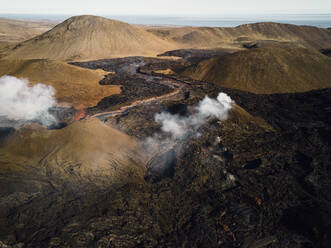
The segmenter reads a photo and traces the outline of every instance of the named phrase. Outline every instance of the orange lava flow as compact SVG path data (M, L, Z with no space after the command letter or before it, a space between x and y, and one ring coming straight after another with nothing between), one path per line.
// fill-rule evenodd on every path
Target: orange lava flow
M84 119L86 116L86 110L84 109L80 109L76 110L76 111L74 115L74 120L77 121Z

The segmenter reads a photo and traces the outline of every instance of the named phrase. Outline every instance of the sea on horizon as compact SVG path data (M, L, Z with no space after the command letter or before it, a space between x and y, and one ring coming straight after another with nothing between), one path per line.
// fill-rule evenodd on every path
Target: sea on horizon
M244 24L263 22L272 22L314 26L322 28L331 28L331 13L329 14L288 14L244 15L224 15L209 17L189 17L167 16L155 16L133 15L101 15L107 18L114 19L132 24L136 24L158 26L180 26L213 27L233 27ZM34 20L38 21L40 20L60 22L74 15L36 14L10 14L0 13L0 18L18 19L25 20Z

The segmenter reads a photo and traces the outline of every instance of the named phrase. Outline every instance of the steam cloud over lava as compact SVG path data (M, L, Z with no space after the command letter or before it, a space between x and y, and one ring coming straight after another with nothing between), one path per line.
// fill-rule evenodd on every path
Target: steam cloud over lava
M33 86L29 86L29 82L25 79L21 79L11 76L0 77L0 118L5 118L11 121L23 122L30 121L38 121L43 125L48 126L55 123L56 121L55 117L49 113L49 109L55 105L56 101L54 97L55 91L53 87L42 84L37 84Z
M143 149L148 150L147 157L148 163L153 160L154 154L163 154L162 160L165 161L161 166L151 167L155 171L161 171L169 166L174 160L174 155L170 152L177 143L177 141L184 141L192 135L197 135L199 127L207 123L210 118L216 118L219 120L227 120L229 112L232 109L234 102L226 93L219 93L217 99L212 99L207 96L194 107L194 113L189 115L183 116L166 112L159 113L155 115L155 121L160 124L162 133L156 133L151 137L146 138L143 143ZM168 134L171 136L166 138L163 134ZM179 149L176 153L180 152Z
M207 122L209 117L215 117L220 120L224 120L228 118L228 111L232 108L233 102L229 96L224 93L219 93L217 100L212 99L207 96L195 107L196 113L191 115L187 117L183 117L178 115L174 115L167 112L164 112L156 115L155 118L156 122L160 124L162 131L171 134L172 138L176 139L180 139L186 136L188 132L196 130L202 125Z

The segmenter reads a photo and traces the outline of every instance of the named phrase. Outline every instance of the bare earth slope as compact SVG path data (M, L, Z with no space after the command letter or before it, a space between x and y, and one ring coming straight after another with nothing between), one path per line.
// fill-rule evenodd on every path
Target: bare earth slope
M30 40L20 43L13 49L8 52L7 58L33 59L38 58L43 58L70 61L71 60L81 60L131 56L135 55L154 56L162 52L176 48L171 42L165 41L154 35L136 26L117 21L95 16L78 16L72 17L45 33Z
M10 75L22 78L27 78L33 84L40 82L55 87L57 102L69 104L75 107L83 107L95 106L102 98L115 94L121 93L120 86L103 86L98 83L101 81L107 73L102 70L91 70L67 64L59 61L39 59L34 60L0 60L0 76L6 75Z
M60 130L40 130L24 129L17 132L0 148L1 186L5 185L8 178L14 175L18 179L3 187L1 187L0 194L7 190L11 191L9 187L18 188L23 192L30 191L39 187L48 185L59 189L68 184L82 187L85 185L104 186L113 184L125 179L130 175L133 180L138 177L143 175L143 168L139 162L137 143L131 138L125 134L110 127L96 119L83 120L85 121L76 122ZM31 180L30 176L36 173L38 174L39 179L25 188L19 188L27 181Z
M325 55L321 54L316 51L303 48L265 48L261 49L254 49L233 54L227 55L221 58L213 58L202 61L198 65L190 67L181 74L194 79L207 81L216 83L220 86L258 93L281 93L300 92L331 87L331 59Z
M157 27L147 28L148 31L168 40L177 42L180 45L186 48L208 48L233 46L242 42L261 40L271 40L285 42L292 42L304 46L318 49L325 48L329 48L331 44L331 30L327 29L308 26L299 26L287 24L273 23L257 23L253 24L247 24L238 26L233 28L187 27L174 28L172 27Z
M55 24L51 22L41 21L27 21L15 20L0 18L0 41L5 42L3 41L10 42L20 42L34 37L47 31L52 28Z

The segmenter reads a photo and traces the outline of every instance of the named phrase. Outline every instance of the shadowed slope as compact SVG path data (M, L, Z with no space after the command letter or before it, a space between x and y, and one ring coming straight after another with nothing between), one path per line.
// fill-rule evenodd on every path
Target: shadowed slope
M207 59L201 62L196 66L192 66L181 74L199 80L203 80L216 83L220 86L258 93L280 93L299 92L331 87L331 59L315 51L302 48L294 48L290 49L278 48L266 48L262 49L256 49L248 51L244 51L218 58Z

